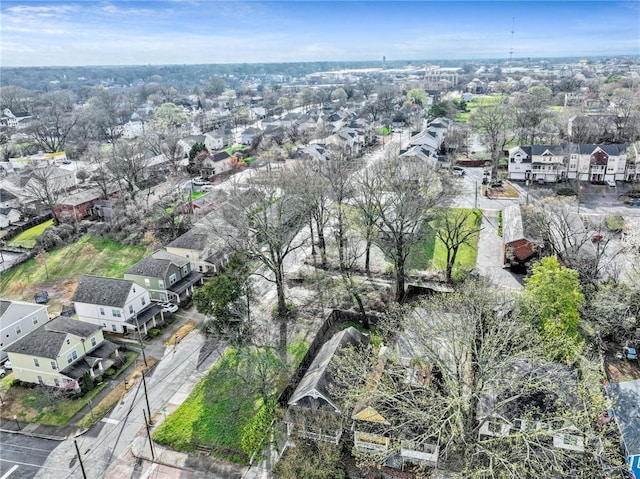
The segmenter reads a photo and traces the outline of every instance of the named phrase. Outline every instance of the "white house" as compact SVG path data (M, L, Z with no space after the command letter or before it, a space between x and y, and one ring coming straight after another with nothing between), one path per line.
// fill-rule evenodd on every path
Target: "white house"
M25 302L0 299L0 362L3 362L7 357L5 350L7 347L48 321L49 317L46 305Z
M72 299L79 320L98 325L105 331L122 334L140 329L146 334L148 327L155 327L157 318L164 319L161 307L151 301L148 290L130 280L110 278L88 275L82 275Z

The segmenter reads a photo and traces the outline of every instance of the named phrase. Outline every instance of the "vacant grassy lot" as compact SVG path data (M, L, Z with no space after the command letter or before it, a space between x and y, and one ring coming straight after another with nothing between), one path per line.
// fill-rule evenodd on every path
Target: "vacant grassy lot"
M434 269L444 270L446 266L446 249L443 243L437 239L432 224L426 224L422 231L423 241L414 245L409 255L407 262L407 269L425 270ZM454 274L456 269L463 270L469 270L475 267L477 259L477 246L479 235L475 234L471 238L468 245L462 245L458 251L454 268ZM468 221L473 222L478 226L481 221L482 215L479 210L475 214L470 216Z
M36 240L43 232L46 228L53 225L53 219L52 219L45 222L35 226L21 233L8 243L10 246L19 247L30 248L34 248L36 244Z
M481 106L496 105L500 100L502 95L496 94L491 95L481 96L474 97L472 101L467 102L467 108L470 112L462 112L457 114L455 118L457 122L465 123L469 122L471 115Z
M92 274L109 277L121 277L123 271L143 258L148 252L143 248L123 245L108 239L92 235L85 235L75 243L44 254L40 257L34 258L3 274L0 280L0 296L12 299L32 301L35 292L41 290L48 290L52 299L56 303L68 303L73 292L77 281L82 274Z
M228 350L206 377L198 383L184 403L160 425L153 435L154 441L180 451L192 452L201 447L211 450L215 457L237 463L246 464L249 459L240 447L244 429L250 422L262 404L262 398L258 392L261 386L257 373L258 365L273 362L274 368L277 360L271 351L254 352L249 361L247 354L232 350Z

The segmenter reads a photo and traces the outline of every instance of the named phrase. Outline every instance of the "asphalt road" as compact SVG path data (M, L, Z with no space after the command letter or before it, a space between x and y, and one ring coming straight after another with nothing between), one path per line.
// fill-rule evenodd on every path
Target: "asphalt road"
M44 464L47 458L56 447L60 445L59 441L38 438L14 434L0 432L0 479L32 479ZM64 470L48 469L47 473L49 477L64 477Z

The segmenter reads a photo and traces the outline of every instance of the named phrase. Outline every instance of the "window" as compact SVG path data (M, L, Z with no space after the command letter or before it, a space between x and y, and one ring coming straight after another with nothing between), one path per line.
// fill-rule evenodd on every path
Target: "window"
M50 363L52 371L53 370L58 370L57 365L55 361L51 361Z
M54 378L54 383L56 387L60 387L60 383L58 378Z
M141 299L141 305L144 306L145 306L146 302L145 296L144 295Z
M134 294L135 292L136 294L136 289L134 285L132 289Z
M40 385L44 385L44 382L42 377L41 376L37 376L38 382Z
M150 286L150 282L149 278L144 278L144 280L145 286L149 287Z
M115 324L113 324L112 323L111 328L113 332L117 332L117 329Z
M40 361L36 358L33 358L33 362L35 367L40 367L39 362Z
M163 288L165 287L164 280L158 280L158 282L159 288Z
M91 346L94 347L96 346L97 342L96 338L94 337L92 337L91 340Z
M38 324L38 320L37 316L33 316L32 319L34 325L37 324Z
M169 278L169 284L171 285L175 283L177 279L177 277L175 273L173 274L171 274Z
M21 334L22 330L21 331L21 326L19 325L15 327L16 334Z
M107 328L107 323L105 322L102 323L103 328Z
M104 316L105 315L105 311L103 307L101 307L99 309L100 311L100 315Z
M68 354L67 355L67 362L70 363L71 363L76 360L78 356L76 351L74 350L73 350Z
M134 313L134 309L132 305L129 305L129 313L132 314Z
M121 318L121 314L120 310L114 309L112 309L112 316L114 317Z
M69 345L71 344L69 343L71 343L69 338L66 339L66 344Z

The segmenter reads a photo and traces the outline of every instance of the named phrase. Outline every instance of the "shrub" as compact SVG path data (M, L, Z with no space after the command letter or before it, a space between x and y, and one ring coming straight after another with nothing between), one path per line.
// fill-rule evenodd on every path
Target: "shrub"
M157 337L161 334L161 330L157 328L152 328L148 330L148 334L153 338Z
M605 224L608 230L612 232L621 232L624 226L624 220L622 216L607 216L605 219Z
M556 193L559 196L576 196L576 191L573 189L569 187L562 187L557 190Z
M640 199L640 190L632 190L627 193L628 198L629 197L635 199Z
M105 373L105 375L109 378L110 378L114 376L116 372L114 369L108 369Z
M502 237L503 224L503 212L501 209L498 213L498 236L501 237Z

